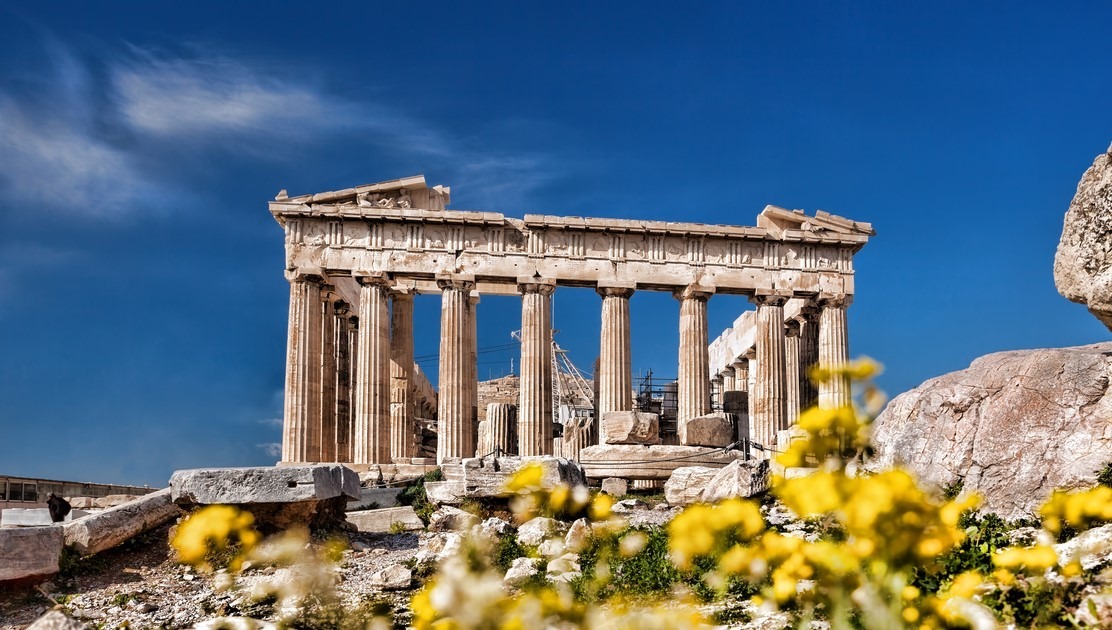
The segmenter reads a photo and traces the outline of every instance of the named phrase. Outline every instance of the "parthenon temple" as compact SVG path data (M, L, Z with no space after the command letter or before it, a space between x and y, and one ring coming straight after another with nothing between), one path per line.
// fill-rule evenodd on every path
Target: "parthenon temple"
M814 403L831 408L848 402L848 384L834 381L814 387L805 376L809 365L840 365L849 357L846 312L854 292L853 257L874 233L871 226L819 211L814 216L767 205L752 227L526 214L521 220L490 212L448 210L450 188L427 186L422 175L336 191L290 197L283 190L268 207L285 232L286 270L290 293L282 462L342 462L353 466L434 462L418 455L422 419L435 420L435 464L479 456L489 445L521 456L580 453L590 476L590 448L608 444L660 444L654 419L637 406L631 369L630 298L636 291L669 291L678 301L680 338L675 393L676 447L719 447L740 441L762 449L775 446L799 410ZM601 329L594 422L578 431L554 436L551 299L559 287L590 287L600 295ZM477 305L482 295L521 295L520 395L516 403L487 409L480 438L476 332ZM414 362L413 298L418 292L441 295L439 370L436 392ZM707 303L719 294L747 296L754 307L711 344L708 333Z

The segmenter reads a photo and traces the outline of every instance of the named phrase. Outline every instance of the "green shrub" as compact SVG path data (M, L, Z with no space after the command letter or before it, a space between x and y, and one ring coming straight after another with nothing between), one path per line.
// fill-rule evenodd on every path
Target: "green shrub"
M967 538L939 558L937 567L918 569L913 577L913 584L928 593L936 593L950 584L954 577L966 571L976 570L984 574L992 573L995 568L992 561L992 555L998 548L1007 547L1010 543L1008 534L1014 527L993 513L980 515L971 510L962 514L957 525L967 532Z
M1097 480L1100 485L1107 487L1112 488L1112 462L1107 462L1101 470L1097 471Z
M424 483L429 482L443 481L443 472L438 468L427 473L404 487L397 497L397 504L402 505L408 505L413 507L416 514L427 526L432 513L436 510L436 506L428 501Z

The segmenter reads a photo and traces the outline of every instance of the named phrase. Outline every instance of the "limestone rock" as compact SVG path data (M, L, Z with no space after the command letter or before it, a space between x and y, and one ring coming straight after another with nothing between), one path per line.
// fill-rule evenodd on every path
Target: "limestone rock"
M1075 195L1065 216L1063 230L1054 261L1054 279L1058 291L1069 300L1086 305L1093 314L1112 331L1112 146L1107 153L1097 156L1092 165L1082 176Z
M495 517L490 517L482 522L473 532L479 535L494 539L499 536L512 534L514 531L514 526L510 523L502 519Z
M1084 598L1078 606L1076 616L1082 627L1106 627L1112 617L1112 593L1095 593Z
M401 564L394 564L372 574L370 578L371 585L384 590L401 590L409 588L412 581L412 571L408 568Z
M1112 456L1112 395L1109 391L1109 379L1112 372L1112 342L1071 348L1030 350L995 353L976 359L969 368L934 378L892 400L873 425L876 455L866 467L874 471L901 464L925 482L941 487L961 478L964 490L983 494L985 509L1008 519L1032 516L1055 488L1076 489L1094 485L1096 473Z
M770 481L769 474L769 460L737 460L722 469L718 470L716 475L708 482L701 496L701 501L711 503L734 497L751 497L763 493L768 490Z
M132 495L125 495L118 494L114 495L108 495L94 499L94 507L102 509L115 507L132 501L139 497Z
M590 540L593 535L593 531L588 520L582 517L571 524L564 540L564 547L569 551L577 553L581 551L589 544Z
M1055 550L1059 558L1060 564L1064 565L1075 560L1079 562L1083 569L1088 571L1107 563L1112 559L1112 523L1084 531L1069 541L1055 546Z
M179 504L224 504L235 505L325 500L340 497L347 499L361 499L358 474L346 467L335 464L306 466L201 469L175 471L170 481L174 501Z
M358 531L381 533L390 532L394 527L396 523L400 523L403 530L411 531L424 529L425 525L416 514L412 506L399 507L347 512L346 519L355 526Z
M727 419L723 413L717 412L711 414L694 418L688 421L686 425L686 442L688 446L722 447L730 445L734 442L735 429L732 422Z
M700 466L688 466L675 469L665 484L664 491L666 501L671 505L686 505L701 502L703 492L707 485L718 473L720 469Z
M73 509L80 509L85 510L94 509L97 507L94 498L90 497L73 497L67 499Z
M572 553L567 553L552 560L548 563L546 571L548 578L554 582L570 582L581 575L581 568L578 554Z
M543 517L536 517L521 525L518 529L517 537L520 544L527 546L538 546L547 538L551 535L563 535L567 526L553 518Z
M628 493L629 483L626 479L618 478L607 478L602 481L601 488L602 492L611 496L618 497L624 496Z
M76 620L70 618L60 611L56 610L50 610L25 629L27 630L87 630L89 626Z
M130 502L92 514L64 524L65 545L72 545L81 555L91 555L116 546L142 533L159 526L181 515L181 509L171 501L171 490L167 488L138 498Z
M471 529L474 526L479 524L479 518L473 514L451 506L443 506L430 516L429 530L437 532L458 531L463 531Z
M547 538L538 546L537 551L541 557L554 558L564 554L565 552L565 546L562 538Z
M539 564L540 560L536 558L520 557L514 559L503 580L504 585L512 587L519 587L539 572Z
M661 444L659 433L659 418L658 414L633 411L612 411L603 414L601 424L601 435L602 443L618 445L623 444Z
M55 574L59 569L59 560L63 546L63 531L61 526L54 525L42 527L14 528L0 529L0 583L21 581L32 581Z
M424 483L427 500L437 505L459 505L465 496L465 487L463 481L443 481L439 482L428 482Z
M612 507L613 512L621 514L626 514L638 510L646 510L650 509L649 504L636 498L631 499L626 499L615 503Z

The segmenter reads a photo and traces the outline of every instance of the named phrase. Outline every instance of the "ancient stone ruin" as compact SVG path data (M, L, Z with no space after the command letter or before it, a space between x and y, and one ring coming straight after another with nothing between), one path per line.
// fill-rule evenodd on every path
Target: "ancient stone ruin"
M832 407L848 402L848 385L834 381L814 390L803 375L816 362L835 366L848 360L846 311L854 292L853 256L874 233L871 226L818 211L815 216L767 205L754 227L537 215L516 219L498 213L446 210L451 190L417 176L336 191L290 197L283 190L269 206L285 233L286 271L291 286L282 463L339 462L361 470L385 466L456 464L495 448L524 457L554 454L550 305L554 291L563 286L595 288L601 298L601 340L595 422L576 433L574 449L589 478L666 479L678 465L721 467L746 455L748 444L773 449L800 408L813 402ZM679 301L680 323L675 444L661 444L656 418L635 406L630 359L630 296L636 291L667 291ZM493 411L480 435L476 359L476 306L483 295L522 295L519 399ZM441 294L439 391L434 395L413 365L413 294ZM711 345L707 328L707 302L718 294L746 295L757 308ZM418 456L420 424L435 414L436 462ZM712 414L712 386L726 405Z

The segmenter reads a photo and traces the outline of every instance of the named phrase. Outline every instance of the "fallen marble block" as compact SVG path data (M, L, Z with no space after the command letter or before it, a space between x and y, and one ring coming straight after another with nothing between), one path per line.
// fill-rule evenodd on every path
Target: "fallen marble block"
M299 525L317 529L333 529L346 526L344 512L348 501L361 498L358 474L344 465L324 465L238 468L200 469L175 471L170 480L173 499L178 505L202 505L221 504L238 506L251 512L255 517L256 523L264 532L284 529Z
M664 486L665 499L669 505L680 506L701 502L704 491L710 482L718 474L720 469L700 466L689 466L675 469Z
M168 488L135 499L129 502L65 523L63 528L66 545L70 545L82 555L91 555L113 547L180 516L181 510L171 499L171 492Z
M388 508L347 512L346 517L360 532L383 533L391 532L397 522L403 531L423 530L425 526L411 506Z
M734 442L735 431L733 423L728 419L724 413L718 412L694 418L688 421L685 426L686 445L692 446L721 447L728 446Z
M32 583L57 573L64 540L62 527L57 525L40 527L29 527L0 529L0 584Z
M602 443L607 444L661 444L661 439L659 433L659 414L631 411L612 411L603 414L601 423Z
M580 450L579 461L587 477L593 479L603 479L619 475L623 478L637 480L667 480L676 468L695 466L721 468L738 459L745 459L742 451L694 446L670 445L595 445Z

